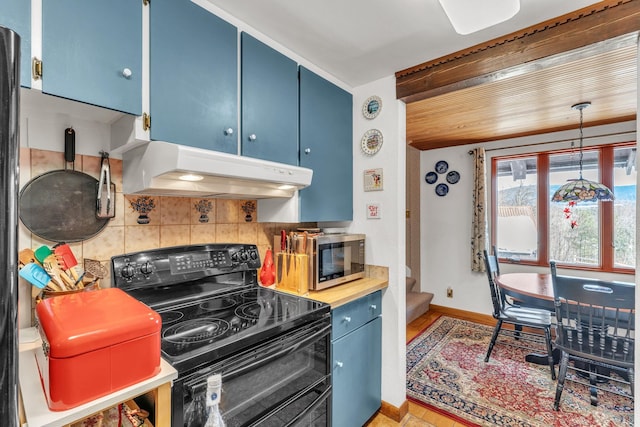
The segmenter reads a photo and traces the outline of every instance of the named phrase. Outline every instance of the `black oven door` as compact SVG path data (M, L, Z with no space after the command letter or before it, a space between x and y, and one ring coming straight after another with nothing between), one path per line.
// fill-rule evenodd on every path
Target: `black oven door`
M329 426L330 414L329 406L331 391L330 362L330 335L331 327L328 316L301 329L280 336L207 367L174 382L172 394L172 426L204 427L206 419L205 393L207 386L207 377L215 373L222 373L222 386L220 410L227 427L266 426Z

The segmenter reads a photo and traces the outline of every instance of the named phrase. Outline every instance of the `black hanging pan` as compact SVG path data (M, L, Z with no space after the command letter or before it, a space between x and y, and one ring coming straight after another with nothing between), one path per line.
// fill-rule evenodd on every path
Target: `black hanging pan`
M97 195L96 191L98 180L90 175L67 168L67 163L75 163L75 131L69 127L65 132L65 169L47 172L34 178L26 184L20 193L19 206L19 216L22 222L32 233L46 240L57 242L75 242L89 239L101 231L109 223L109 218L97 218L96 213Z

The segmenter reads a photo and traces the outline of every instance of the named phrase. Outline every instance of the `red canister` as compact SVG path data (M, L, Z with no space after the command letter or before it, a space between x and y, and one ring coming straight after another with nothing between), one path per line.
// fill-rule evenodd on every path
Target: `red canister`
M156 375L160 370L160 342L161 318L159 314L144 304L117 288L110 288L59 296L43 300L35 307L43 346L36 351L36 359L49 408L54 411L66 410L119 390Z

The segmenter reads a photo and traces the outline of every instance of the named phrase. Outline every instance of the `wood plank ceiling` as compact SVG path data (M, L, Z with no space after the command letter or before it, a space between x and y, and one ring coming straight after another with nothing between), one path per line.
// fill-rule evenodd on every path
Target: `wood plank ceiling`
M585 127L637 119L637 98L638 36L640 28L640 0L615 1L609 0L597 4L600 8L581 11L495 41L396 73L397 97L407 102L407 143L421 150L477 143L574 128L578 127L579 115L570 105L589 100L593 105L584 112Z

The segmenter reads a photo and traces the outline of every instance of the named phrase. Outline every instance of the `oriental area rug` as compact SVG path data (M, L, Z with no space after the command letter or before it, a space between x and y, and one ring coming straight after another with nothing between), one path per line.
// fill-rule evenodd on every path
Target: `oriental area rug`
M528 350L509 345L500 340L494 348L489 362L485 363L484 359L493 328L467 321L441 316L431 325L407 344L407 393L410 400L431 410L455 419L461 424L471 426L563 427L633 426L633 403L630 399L604 392L598 391L599 403L597 407L590 406L588 390L585 386L566 380L559 411L552 410L557 381L551 380L549 367L536 365L524 361Z

